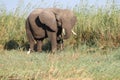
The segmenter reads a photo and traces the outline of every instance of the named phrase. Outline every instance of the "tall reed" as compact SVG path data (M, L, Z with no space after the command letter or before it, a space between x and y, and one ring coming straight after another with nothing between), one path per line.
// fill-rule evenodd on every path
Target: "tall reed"
M78 22L75 29L78 35L77 38L74 39L78 40L76 42L77 45L85 44L89 46L97 46L101 48L110 47L115 48L120 46L120 40L119 42L120 36L120 31L119 33L120 27L119 29L120 25L120 16L119 12L120 14L120 9L115 3L114 1L110 6L107 2L106 5L104 8L95 8L95 6L92 6L86 5L82 7L80 7L78 6L76 10L77 10L77 13L76 13L78 20Z
M75 29L74 27L76 34L77 32L77 36L72 36L70 40L67 41L67 44L72 44L72 47L76 47L75 48L82 44L85 44L89 46L96 46L102 48L108 47L112 47L115 48L120 46L120 14L120 9L114 1L115 0L111 0L113 1L112 4L109 4L110 1L108 0L105 7L95 8L97 7L88 5L87 0L84 5L84 3L82 3L80 4L75 7L74 10L76 14L78 22L77 23ZM4 46L5 44L11 40L17 41L18 45L22 45L26 42L27 42L25 30L25 20L27 16L30 12L35 6L29 6L32 4L28 3L29 4L25 6L25 8L21 7L24 5L20 4L23 2L19 2L19 4L15 10L14 12L7 12L5 8L2 8L0 14L0 45Z

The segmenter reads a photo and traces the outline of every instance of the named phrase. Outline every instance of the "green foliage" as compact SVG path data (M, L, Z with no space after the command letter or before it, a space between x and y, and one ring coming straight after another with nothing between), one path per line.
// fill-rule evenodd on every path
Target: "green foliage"
M0 19L0 38L1 36L0 40L0 44L2 45L6 45L9 41L13 40L16 41L17 44L21 45L22 43L23 42L24 42L26 38L25 31L25 26L24 28L25 24L24 21L25 23L25 19L23 18L16 17L11 14L6 14L8 13L5 14L1 16L0 17L1 21Z
M75 31L76 31L78 35L74 38L76 40L76 44L81 45L81 44L85 44L89 46L105 47L109 47L116 48L120 46L120 42L119 41L120 37L119 33L120 35L119 29L120 31L120 17L119 19L120 15L120 10L118 6L114 3L110 5L108 5L107 2L105 8L98 8L96 9L93 5L92 7L87 5L83 6L84 7L79 7L79 6L75 8L76 13L78 21L77 26L76 24Z

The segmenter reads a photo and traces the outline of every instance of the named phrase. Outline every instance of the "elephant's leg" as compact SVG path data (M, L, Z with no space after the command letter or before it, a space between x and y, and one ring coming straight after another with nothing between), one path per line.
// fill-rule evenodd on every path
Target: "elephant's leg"
M57 42L56 37L56 33L52 33L51 43L52 47L52 52L54 53L57 49Z
M50 39L52 50L53 54L57 49L57 41L56 36L56 32L51 32L47 31L48 38Z
M43 41L42 40L38 40L37 43L37 51L40 52L42 51L42 47Z
M30 41L30 50L33 51L34 51L34 47L35 43L32 39L32 41Z
M30 50L29 48L28 54L32 51L34 51L34 47L35 43L32 33L30 29L30 25L28 21L28 18L26 21L26 33L30 46Z
M35 41L32 39L28 37L28 38L30 45L29 51L26 53L29 54L34 51L34 49Z
M57 38L57 46L58 50L63 50L64 47L62 35L59 35Z

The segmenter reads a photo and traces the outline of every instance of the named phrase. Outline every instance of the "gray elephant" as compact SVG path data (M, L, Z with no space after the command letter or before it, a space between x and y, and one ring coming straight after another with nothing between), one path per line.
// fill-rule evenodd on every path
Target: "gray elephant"
M34 48L35 42L37 42L37 51L42 51L41 46L42 48L43 40L48 37L51 43L52 52L55 52L57 48L57 44L59 43L60 39L68 39L70 36L72 32L72 29L75 24L77 20L76 17L73 12L67 9L50 8L45 8L47 9L38 8L40 9L36 9L32 11L26 20L26 32L28 40L30 44L30 48L28 53L30 53ZM62 35L63 31L64 28L65 32L65 35Z

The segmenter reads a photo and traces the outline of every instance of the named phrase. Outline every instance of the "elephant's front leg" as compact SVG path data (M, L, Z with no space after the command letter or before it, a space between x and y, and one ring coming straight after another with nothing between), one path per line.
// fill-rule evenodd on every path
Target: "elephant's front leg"
M38 52L42 52L42 48L43 40L37 40L37 50Z
M57 46L58 50L63 50L64 46L62 35L59 35L57 38Z
M50 39L52 49L52 53L54 53L57 49L57 41L56 36L56 32L51 32L47 31L48 38Z

